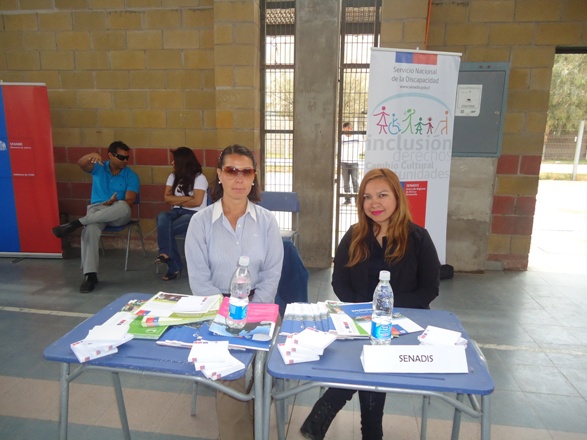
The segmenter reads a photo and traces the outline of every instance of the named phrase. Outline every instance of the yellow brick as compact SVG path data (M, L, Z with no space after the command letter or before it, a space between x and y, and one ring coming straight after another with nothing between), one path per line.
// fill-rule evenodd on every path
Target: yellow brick
M12 50L22 50L21 37L21 32L12 31L14 32L0 32L0 47L3 51Z
M259 101L258 92L257 90L251 88L247 89L219 90L216 92L217 102L217 109L239 109L250 108Z
M133 111L133 115L134 127L155 128L165 128L166 124L166 116L165 111L159 110L142 110L138 109Z
M175 71L169 71L167 75L167 89L169 90L178 89L183 91L191 89L198 89L203 88L202 72L198 70L187 70L183 70Z
M22 45L23 49L28 50L56 50L55 34L52 32L40 32L22 32Z
M77 51L74 53L75 59L76 70L92 70L90 71L110 69L109 56L108 52L104 51Z
M99 71L95 73L96 81L96 88L101 89L129 89L129 76L128 72L124 71Z
M216 111L214 110L206 110L208 111L204 111L204 128L215 129L216 127Z
M66 91L62 90L48 89L48 95L51 109L52 108L58 109L63 108L73 108L77 107L77 91Z
M52 138L54 146L62 146L81 145L81 140L80 129L68 128L60 128L54 126L52 130ZM60 178L56 180L61 180Z
M486 45L488 41L489 31L489 25L481 24L455 24L447 27L446 34L446 44L451 45L462 44L473 45Z
M148 130L133 128L114 128L114 134L113 139L122 139L128 145L132 148L148 146L149 142L150 135Z
M150 91L149 94L149 98L150 108L157 109L179 109L184 107L183 102L183 92L177 91Z
M530 251L531 240L531 236L525 235L513 235L511 238L511 254L516 255L528 255Z
M526 114L526 118L525 131L529 133L540 134L544 134L545 130L547 117L547 113L543 112L538 112L534 113L530 113Z
M8 15L4 15L4 29L8 31L33 31L38 29L37 16L36 14L24 14L20 14Z
M185 96L186 108L191 109L199 109L203 110L208 109L213 109L216 107L215 94L213 91L207 90L197 90L195 91L186 91Z
M234 111L235 121L234 125L236 129L242 129L244 130L249 129L252 127L259 127L259 118L260 120L259 112L251 110L244 110L240 111Z
M159 131L158 129L151 130L151 145L155 147L162 147L175 148L186 145L185 135L185 131L182 129L171 129L167 128Z
M178 69L182 67L182 59L180 50L146 50L147 62L147 69Z
M77 9L84 9L87 7L86 0L55 0L55 8L58 9L74 10Z
M52 0L28 0L26 1L20 1L20 9L25 10L49 9L50 9L54 6Z
M439 46L444 45L445 37L445 31L446 25L442 24L440 25L430 25L428 33L428 39L429 47L434 46Z
M544 138L543 133L527 133L519 132L517 133L504 133L502 144L502 155L541 155L543 150Z
M62 88L67 89L89 89L94 87L94 80L93 73L88 71L82 72L73 71L71 72L61 72L61 82Z
M201 72L202 78L202 88L205 89L214 89L215 87L214 73L212 70L209 70Z
M254 46L234 45L223 45L221 46L217 46L215 52L215 61L217 66L235 65L233 66L242 65L254 65L259 59L259 53L258 48Z
M60 182L79 182L83 181L85 172L76 164L55 164L55 168L56 180Z
M130 89L156 89L162 87L166 80L166 75L164 71L149 71L136 71L130 72Z
M555 50L555 46L547 46L543 47L514 47L512 50L512 57L511 66L512 68L519 67L530 67L534 68L541 67L552 68L554 60Z
M182 22L184 27L192 29L202 27L214 27L214 12L212 8L206 9L186 9L182 11L183 18Z
M214 37L216 44L230 44L234 43L234 38L235 26L231 23L227 24L223 23L215 26L214 29Z
M510 91L509 93L507 106L509 111L548 111L549 95L548 90L529 90L527 91Z
M504 120L503 133L517 133L523 130L524 124L524 114L522 113L506 112Z
M523 69L510 69L508 89L509 91L520 90L527 90L529 87L530 78L531 70L523 68Z
M67 12L55 12L51 13L38 13L38 24L39 30L69 31L72 30L72 18L71 13Z
M215 79L217 87L234 87L234 83L235 75L234 71L235 69L231 66L218 66L215 70Z
M18 0L0 0L0 11L4 11L19 10L19 7Z
M203 148L219 148L216 136L216 130L190 130L186 132L186 144L194 147ZM223 148L230 144L228 144L221 147Z
M165 185L165 184L170 173L172 169L171 169L169 165L165 165L167 166L153 166L152 169L152 178L154 183L157 184Z
M129 30L136 29L142 29L142 23L143 13L139 12L129 11L120 12L122 11L117 11L113 12L108 12L108 23L109 29Z
M7 71L8 69L6 59L4 55L5 54L0 54L0 79L6 81L7 81L1 74L2 71Z
M259 73L251 67L234 67L234 85L237 87L253 87L258 86Z
M563 20L568 21L587 21L587 7L585 7L585 0L568 0L566 3L566 7L563 13Z
M502 175L498 175L496 179L496 195L536 195L538 182L538 176L522 176Z
M487 246L488 244L487 252L491 254L510 254L510 247L511 237L510 235L494 234L489 234L488 239Z
M152 182L151 166L147 166L133 165L132 168L137 174L142 185L143 184L151 184Z
M200 33L200 48L202 49L206 49L213 50L215 45L214 37L214 33L213 30L201 30Z
M534 24L508 23L504 24L494 24L490 25L489 45L504 45L508 46L517 45L532 45L535 32L535 28Z
M94 12L73 12L73 24L74 30L83 31L99 30L103 30L107 29L107 17L105 12Z
M515 15L517 21L522 22L526 21L530 22L549 21L559 21L561 14L561 6L562 2L549 0L517 0Z
M515 18L514 12L515 10L515 2L507 0L495 0L491 1L474 1L470 3L470 11L469 16L471 22L513 22Z
M237 22L256 22L259 14L258 4L254 4L254 2L249 1L245 1L215 2L214 9L214 20L219 23L228 21Z
M120 50L126 48L126 36L124 31L115 31L109 30L107 31L98 31L92 32L91 38L92 36L93 48L95 50Z
M91 90L80 90L78 93L78 108L112 108L112 97L110 92Z
M110 54L112 65L112 69L119 69L140 70L144 69L145 65L145 60L144 51L140 50L127 50L123 51L111 51Z
M214 52L211 50L185 50L184 53L184 67L187 69L214 69Z
M88 0L88 5L89 9L124 9L125 5L125 0Z
M47 88L60 88L60 74L56 71L43 71L39 70L37 71L27 71L24 78L23 78L25 82L44 83L47 85Z
M199 48L199 31L195 30L165 30L163 33L163 47L166 49L195 49Z
M140 90L142 91L113 91L114 105L117 108L148 108L148 92Z
M239 25L234 28L234 42L237 44L255 45L259 45L260 37L260 30L255 24L251 23L244 23Z
M172 129L198 129L202 128L202 112L198 110L171 110L167 112L167 126Z
M56 34L56 37L58 50L88 50L92 49L91 44L91 40L89 32L75 32L63 32Z
M585 24L583 23L564 23L540 23L536 25L537 29L535 42L539 45L551 44L554 45L572 45L580 41L584 32ZM584 7L587 8L587 1Z
M82 128L83 127L97 127L97 110L93 109L64 109L63 112L63 119L64 127Z
M16 52L10 51L12 52L6 52L6 57L8 69L13 70L36 70L40 69L40 57L38 51Z
M474 46L472 47L467 47L464 53L463 61L466 61L471 63L482 62L493 62L508 61L510 58L510 47L496 47ZM457 52L462 51L457 47L451 48L447 46L446 51Z
M131 110L125 109L118 109L114 110L98 110L98 127L129 127L132 125L131 118Z
M81 129L80 131L81 133L82 145L86 146L95 147L105 147L109 145L114 139L117 139L114 134L114 128L108 128L100 127L99 129L93 128Z
M424 46L426 35L426 20L412 20L404 23L404 41Z
M431 10L431 23L461 23L466 22L468 18L469 8L467 3L435 3L433 2ZM393 2L390 3L390 13L393 14Z
M534 90L550 90L552 73L552 69L542 68L544 69L536 68L537 69L532 69L531 73L530 88Z
M129 49L160 49L163 47L162 36L162 31L158 30L154 30L150 31L127 31L127 43Z
M149 10L145 12L145 29L166 29L179 28L181 24L181 15L179 11L175 10L159 10L153 11Z
M230 129L235 128L235 124L234 111L230 110L218 110L216 113L216 121L218 129Z

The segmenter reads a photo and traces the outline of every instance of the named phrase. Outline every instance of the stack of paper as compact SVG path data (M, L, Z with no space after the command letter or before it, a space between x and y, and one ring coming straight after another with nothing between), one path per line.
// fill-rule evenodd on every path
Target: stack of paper
M288 335L284 343L279 343L277 347L285 363L290 364L314 361L319 360L325 349L336 339L336 335L318 330L313 328L306 328L300 333Z
M119 325L103 324L92 328L84 339L71 344L70 347L80 362L85 362L118 352L117 347L133 338L133 336L128 333L129 325Z
M215 317L220 306L223 295L197 296L163 292L159 292L134 312L135 315L142 317L141 324L144 327L152 327L174 325L179 325L210 320Z
M445 329L429 325L418 338L421 345L436 345L447 346L458 345L467 346L467 340L462 337L460 332Z
M244 364L230 354L228 347L228 341L195 341L188 356L188 362L193 362L196 370L202 372L208 379L216 380L246 368Z

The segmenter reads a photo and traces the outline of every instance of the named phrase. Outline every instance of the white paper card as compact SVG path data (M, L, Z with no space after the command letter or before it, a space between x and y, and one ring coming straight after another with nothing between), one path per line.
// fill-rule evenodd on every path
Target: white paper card
M431 345L455 345L461 338L461 333L454 331L429 325L419 337L418 335L418 339L422 344Z
M370 373L468 373L468 366L465 351L466 347L461 345L445 346L411 345L389 345L385 346L365 345L361 355L361 361L365 372Z

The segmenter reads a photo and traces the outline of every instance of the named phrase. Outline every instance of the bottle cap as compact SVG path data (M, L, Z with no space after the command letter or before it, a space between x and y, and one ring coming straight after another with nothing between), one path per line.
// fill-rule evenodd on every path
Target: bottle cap
M379 274L379 279L385 281L389 281L390 279L390 272L385 270L381 270Z
M249 257L247 256L240 256L238 262L239 266L248 266L249 264Z

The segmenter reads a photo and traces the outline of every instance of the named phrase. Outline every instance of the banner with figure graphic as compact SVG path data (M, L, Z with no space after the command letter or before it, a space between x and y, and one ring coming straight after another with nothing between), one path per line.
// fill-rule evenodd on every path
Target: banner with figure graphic
M409 201L414 222L428 229L437 249L441 263L445 264L447 214L454 114L460 59L460 54L423 51L411 51L373 48L371 54L369 84L367 137L365 155L365 171L376 168L389 168L399 176Z

